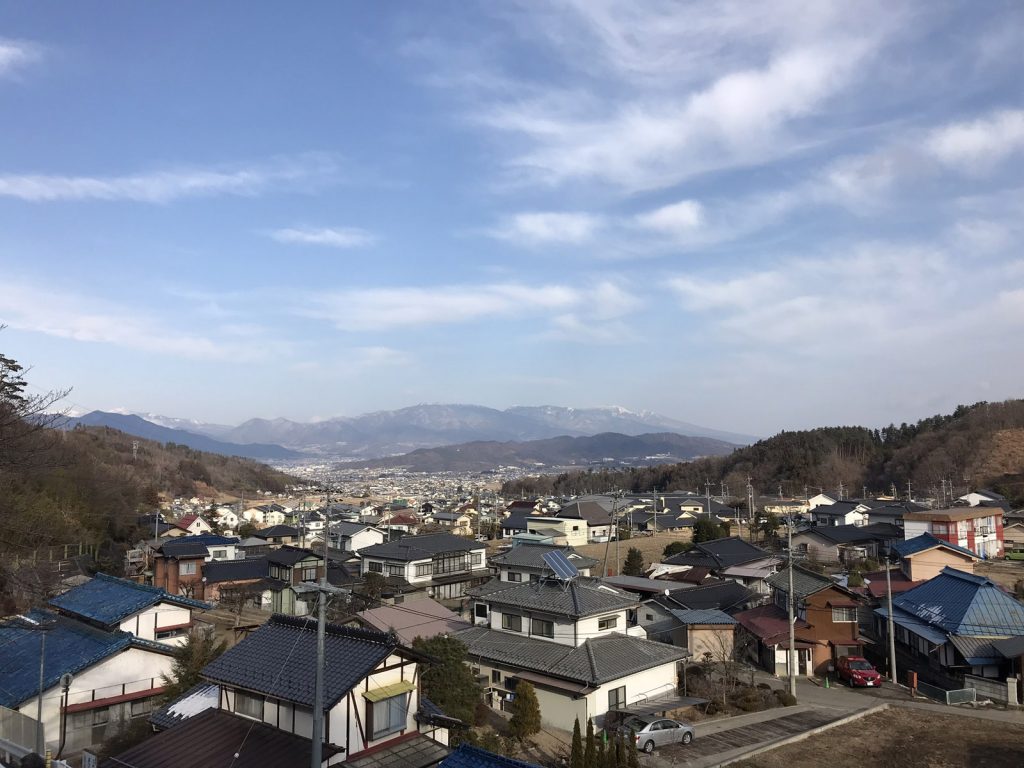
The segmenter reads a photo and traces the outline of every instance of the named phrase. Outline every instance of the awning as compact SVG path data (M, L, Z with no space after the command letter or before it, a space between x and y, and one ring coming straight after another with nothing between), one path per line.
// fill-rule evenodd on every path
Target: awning
M406 693L416 689L412 681L405 680L388 685L379 687L362 693L362 696L370 702L376 702Z
M553 688L574 695L584 695L600 689L597 687L592 687L586 684L572 682L546 676L536 673L524 671L520 671L515 674L516 679L523 680L549 688Z

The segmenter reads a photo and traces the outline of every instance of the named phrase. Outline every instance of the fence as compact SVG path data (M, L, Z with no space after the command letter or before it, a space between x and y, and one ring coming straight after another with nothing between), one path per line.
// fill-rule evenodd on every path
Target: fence
M974 688L968 688L952 690L947 690L918 680L917 687L918 692L929 698L941 703L948 705L962 704L975 701L977 692Z
M37 744L37 720L14 710L0 706L0 739L30 750Z

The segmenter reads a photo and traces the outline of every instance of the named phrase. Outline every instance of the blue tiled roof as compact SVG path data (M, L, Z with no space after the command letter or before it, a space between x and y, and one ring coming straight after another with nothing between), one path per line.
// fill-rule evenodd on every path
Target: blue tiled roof
M199 601L171 594L160 588L140 584L100 573L89 581L51 600L49 604L63 612L111 626L116 624L123 619L160 602L165 602L200 610L209 609L209 605Z
M683 609L685 610L674 609L669 612L682 623L687 625L696 624L719 625L734 625L738 623L736 619L723 611L714 609Z
M128 633L119 631L108 632L48 611L33 611L27 615L37 622L54 626L47 630L35 629L13 618L0 624L0 705L15 708L39 692L40 635L45 632L44 691L58 684L62 674L68 673L74 674L128 647L142 645ZM169 646L146 643L144 647L171 655L174 649Z
M940 545L952 550L978 559L978 555L970 550L940 539L927 532L916 537L895 543L892 548L902 557L910 556L933 548Z
M452 753L439 763L439 768L540 768L537 765L516 759L495 754L478 747L463 743Z
M262 693L306 706L313 705L316 650L316 621L275 615L268 622L205 667L201 673L207 680ZM331 708L384 659L400 647L394 634L328 625L325 640L326 662L325 687L325 703Z
M947 566L939 575L894 598L894 606L949 634L964 635L1010 636L1024 634L1024 606L988 579L963 572Z

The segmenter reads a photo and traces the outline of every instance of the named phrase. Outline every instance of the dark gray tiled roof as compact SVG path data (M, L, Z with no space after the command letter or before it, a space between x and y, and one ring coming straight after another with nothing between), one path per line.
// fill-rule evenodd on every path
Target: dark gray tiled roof
M377 558L407 562L432 558L434 555L486 549L486 544L447 533L436 533L404 537L396 541L374 545L362 549L359 554L365 558Z
M264 556L234 560L214 561L204 564L203 575L208 583L218 583L232 581L250 580L269 576L269 560Z
M287 525L274 525L255 532L254 536L265 540L277 537L289 537L298 538L298 528Z
M837 585L833 580L825 576L797 567L793 567L793 590L796 597L801 599L825 589ZM789 569L785 568L765 580L768 585L783 592L789 592Z
M492 556L489 560L491 564L502 566L550 570L543 560L543 554L556 550L562 551L573 564L579 569L590 568L597 564L599 560L580 555L571 547L541 544L520 544L501 554Z
M750 602L755 596L751 590L732 580L720 580L691 587L673 590L669 596L656 596L651 599L669 609L685 608L690 609L719 609L728 611Z
M589 639L579 646L574 647L480 627L476 627L458 633L457 637L466 644L471 658L478 658L520 669L591 685L598 685L638 672L688 657L688 651L664 644L614 633L601 637Z
M669 564L704 566L714 569L723 569L770 557L771 553L737 537L728 537L698 543L689 551L672 556L662 561Z
M287 545L277 549L272 549L264 556L272 563L287 566L291 566L300 561L310 558L314 558L322 560L322 555L311 550L288 546Z
M308 706L313 705L316 649L316 621L275 615L264 625L205 667L202 673L207 680L250 690ZM381 632L328 625L326 640L325 703L332 707L383 660L400 646L395 636Z
M634 607L640 602L636 596L604 584L595 579L577 578L566 584L552 579L534 583L498 582L496 586L493 581L486 585L486 592L478 593L475 589L467 591L470 596L480 595L482 599L494 605L526 608L534 611L572 617L579 617Z
M863 542L878 542L893 539L902 539L903 533L901 529L889 523L876 523L865 526L849 525L827 526L820 526L809 529L803 533L815 535L835 544L849 544Z

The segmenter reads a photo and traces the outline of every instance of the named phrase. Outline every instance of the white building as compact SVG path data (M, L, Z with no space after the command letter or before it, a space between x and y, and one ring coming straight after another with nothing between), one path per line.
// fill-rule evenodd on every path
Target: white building
M439 533L404 537L395 541L370 546L360 550L361 574L375 573L398 581L399 586L412 590L424 590L427 595L439 601L461 599L469 588L485 581L491 577L487 559L487 548L485 544L446 533Z

